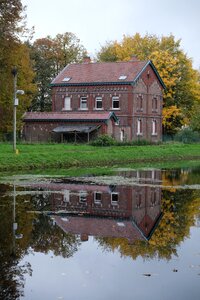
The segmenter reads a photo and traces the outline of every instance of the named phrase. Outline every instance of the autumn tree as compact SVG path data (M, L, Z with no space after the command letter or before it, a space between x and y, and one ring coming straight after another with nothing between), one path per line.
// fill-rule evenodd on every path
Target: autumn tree
M12 122L13 100L13 75L10 73L15 65L18 70L18 88L25 90L25 95L18 108L18 119L17 124L19 130L20 124L19 120L26 109L30 104L32 92L34 94L34 86L32 82L34 76L30 59L28 47L20 41L20 37L28 32L24 23L25 20L24 9L20 0L4 0L0 2L0 117L1 121L0 126L0 133L7 133L12 131Z
M121 42L114 41L112 42L107 42L105 46L102 47L97 55L98 60L103 61L128 61L134 53L140 60L152 60L158 71L166 86L166 90L164 92L164 106L166 109L164 110L165 116L169 116L169 112L174 113L173 107L177 109L182 117L182 120L187 123L191 118L192 109L195 103L200 103L200 87L197 70L194 70L192 66L192 60L185 54L180 45L181 40L175 40L173 35L158 37L155 35L146 34L143 38L138 32L133 36L124 36ZM171 115L171 127L167 127L163 124L166 133L176 132L173 130L176 126L180 127L183 122L177 122L177 118ZM173 118L176 121L173 124Z
M35 110L42 111L51 110L51 91L50 84L53 79L67 64L71 63L80 62L85 55L86 51L82 45L81 46L80 41L73 33L67 32L63 34L59 34L54 38L48 36L45 38L37 39L30 48L31 50L31 55L36 75L35 81L37 85L38 92L33 101L30 109Z

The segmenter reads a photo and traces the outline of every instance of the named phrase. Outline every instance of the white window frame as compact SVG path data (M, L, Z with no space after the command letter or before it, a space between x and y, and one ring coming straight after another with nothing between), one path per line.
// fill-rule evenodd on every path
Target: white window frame
M118 205L119 201L119 194L117 193L111 193L111 204L115 206ZM116 195L117 195L117 201L113 201L113 196Z
M120 107L119 96L113 96L112 99L112 109L115 110L120 110ZM118 107L114 107L114 102L118 102Z
M137 111L143 111L143 95L139 94L141 95L137 95Z
M64 190L64 193L63 202L68 203L70 202L70 191L68 190Z
M88 110L88 108L87 97L83 96L85 97L80 97L80 110Z
M79 202L81 203L85 203L83 204L87 203L87 192L85 191L80 191L79 196Z
M94 192L94 203L97 204L101 204L102 203L102 194L101 192ZM98 195L96 194L101 195L101 198L100 196L101 199L96 199L98 198L96 196Z
M157 96L153 96L152 101L152 111L157 112L158 110L158 97Z
M138 136L142 135L142 119L138 118L140 119L137 119L137 134Z
M152 190L151 191L151 201L150 199L151 203L151 207L152 207L156 206L157 202L157 193L156 189Z
M137 192L136 195L136 199L135 206L137 209L141 208L142 204L142 193L141 192Z
M120 132L120 140L122 143L125 139L125 132L123 128L122 128Z
M98 110L102 110L103 108L103 104L102 97L99 96L95 98L95 109ZM101 103L101 107L99 107L98 108L97 103Z
M64 106L63 110L71 110L71 98L67 96L64 98Z
M157 131L157 120L153 119L152 122L152 135L156 136L158 134Z

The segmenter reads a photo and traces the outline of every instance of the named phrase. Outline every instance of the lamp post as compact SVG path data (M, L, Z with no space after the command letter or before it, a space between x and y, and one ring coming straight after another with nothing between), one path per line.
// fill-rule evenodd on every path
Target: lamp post
M12 73L14 80L14 89L13 106L13 150L16 154L16 109L18 105L18 100L16 96L18 95L16 94L20 94L23 95L24 93L24 91L22 90L17 90L17 75L18 71L16 67L16 66L12 69Z

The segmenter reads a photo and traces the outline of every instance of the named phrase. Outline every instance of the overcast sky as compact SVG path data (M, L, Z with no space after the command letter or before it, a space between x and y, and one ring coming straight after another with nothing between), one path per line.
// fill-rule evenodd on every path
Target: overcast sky
M159 36L173 34L176 39L182 39L181 47L193 60L193 65L196 69L200 67L200 0L104 0L22 0L23 5L27 6L27 15L28 27L35 26L35 32L34 39L45 37L49 35L53 37L58 33L71 32L77 36L90 55L95 54L105 42L114 40L121 41L123 34L128 35L133 35L137 32L144 36L147 33Z

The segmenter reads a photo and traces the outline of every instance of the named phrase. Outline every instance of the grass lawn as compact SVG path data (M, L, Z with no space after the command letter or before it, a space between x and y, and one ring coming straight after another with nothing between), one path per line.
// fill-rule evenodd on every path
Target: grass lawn
M142 163L153 162L191 160L200 160L200 144L168 144L156 145L134 146L122 146L100 147L96 147L88 145L55 144L20 144L16 146L20 153L18 154L13 153L12 146L11 144L0 143L0 171L8 171L29 170L40 169L59 168L82 167L108 166L141 162Z

